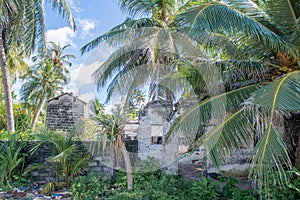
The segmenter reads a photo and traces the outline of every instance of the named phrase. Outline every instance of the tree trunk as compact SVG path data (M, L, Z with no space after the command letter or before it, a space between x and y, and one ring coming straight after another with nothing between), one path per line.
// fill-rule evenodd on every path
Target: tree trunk
M285 129L284 137L283 139L287 146L290 158L293 166L295 166L299 171L300 169L300 142L299 144L300 137L299 139L300 133L300 113L291 113L291 116L289 117L285 117L284 123Z
M42 98L39 103L35 112L31 125L31 129L34 130L39 116L41 110L45 100L46 99Z
M132 190L133 185L133 181L132 168L130 158L127 150L125 144L126 143L122 141L122 152L125 166L127 178L127 188L128 190Z
M9 76L8 68L7 64L5 51L4 46L3 36L2 32L3 28L1 26L0 29L0 49L1 63L2 81L4 89L4 93L6 109L6 122L8 131L12 132L13 134L15 131L14 123L13 106L12 99L11 88L10 86L11 84Z

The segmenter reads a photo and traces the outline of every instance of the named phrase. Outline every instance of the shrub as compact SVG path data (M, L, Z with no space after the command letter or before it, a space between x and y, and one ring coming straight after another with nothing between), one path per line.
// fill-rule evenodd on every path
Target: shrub
M100 197L104 195L106 191L109 187L109 183L108 180L106 180L99 178L101 176L96 176L92 174L89 179L88 177L82 176L76 177L72 183L70 188L70 192L74 199L79 200L92 200Z
M25 142L21 141L21 138L19 134L15 134L8 136L8 140L0 144L0 184L5 185L10 187L11 186L13 182L19 182L23 180L22 176L21 176L24 168L25 156L26 156L22 151L26 144Z

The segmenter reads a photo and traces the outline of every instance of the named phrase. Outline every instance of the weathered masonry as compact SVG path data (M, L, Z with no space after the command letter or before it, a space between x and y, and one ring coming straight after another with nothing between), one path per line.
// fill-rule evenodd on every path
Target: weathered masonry
M81 100L77 97L75 96L71 93L65 93L49 100L48 101L46 120L46 128L51 130L55 130L67 132L69 133L77 123L79 123L89 117L89 104Z

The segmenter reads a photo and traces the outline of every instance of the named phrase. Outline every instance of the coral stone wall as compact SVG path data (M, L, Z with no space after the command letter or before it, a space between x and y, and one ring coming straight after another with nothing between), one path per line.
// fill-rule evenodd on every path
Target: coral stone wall
M76 145L78 145L82 152L91 154L91 159L88 166L85 171L84 175L88 175L91 173L98 174L104 177L111 177L114 175L115 169L124 169L121 167L117 167L117 165L122 165L122 163L118 163L116 162L114 150L108 142L105 149L101 144L99 147L99 142L93 141L84 141L82 142L77 142ZM56 154L55 149L51 143L46 143L39 148L32 156L30 153L30 148L34 143L34 141L29 141L26 148L22 152L26 154L31 156L26 156L25 167L27 167L33 164L43 164L47 165L47 158ZM45 169L35 170L29 174L29 178L33 180L39 180L43 181L52 180L58 180L53 170L54 169L46 168ZM137 152L138 148L138 144L136 140L126 141L125 144L128 151L132 153L130 159L133 161L137 159L135 156Z
M89 112L89 107L87 103L68 93L65 93L48 101L47 111L46 118L46 126L48 129L69 132L73 129L76 124L87 118L88 118Z
M155 102L148 103L143 112L140 116L139 121L139 127L137 131L137 135L139 150L139 155L138 155L141 160L146 160L150 157L152 157L164 168L167 173L173 174L177 174L178 170L178 164L177 160L178 150L178 138L176 134L168 143L165 143L164 138L165 134L169 127L169 123L173 116L173 106L170 102L162 101L153 101Z

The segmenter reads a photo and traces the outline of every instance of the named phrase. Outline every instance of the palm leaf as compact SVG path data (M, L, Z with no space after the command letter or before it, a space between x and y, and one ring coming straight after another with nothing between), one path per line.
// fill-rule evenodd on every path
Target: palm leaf
M194 142L195 137L199 130L202 130L201 126L202 126L210 119L214 117L218 117L218 118L226 116L226 110L232 113L240 107L242 102L249 98L252 92L258 89L259 85L255 84L225 93L220 94L212 97L203 101L189 109L183 113L173 123L171 127L168 131L165 136L165 140L168 142L175 131L179 130L185 136L186 140L189 140L188 143ZM221 127L225 127L224 123ZM232 119L230 117L229 121Z
M267 122L267 128L263 131L263 135L261 137L254 150L252 161L253 168L251 172L252 175L259 179L260 183L267 184L271 179L269 172L277 171L277 173L272 173L275 178L275 184L283 184L287 179L284 171L284 167L290 167L291 165L285 145L274 126L273 121L276 111L286 114L300 110L300 90L299 79L300 81L299 71L295 71L287 74L282 78L267 85L254 93L254 97L253 104L258 107L262 108L264 110Z
M255 180L259 181L260 185L277 185L282 186L282 184L286 184L289 178L285 172L285 168L291 166L286 146L281 137L277 131L274 127L272 123L271 123L256 145L253 151L252 163L252 167L250 172L250 176L254 176Z
M262 41L264 45L276 51L279 50L289 53L293 53L293 51L287 44L287 43L274 33L256 21L252 19L244 14L236 10L234 10L223 4L211 3L186 11L188 12L183 13L176 18L181 23L183 31L187 34L192 38L196 40L202 37L202 32L206 30L219 33L225 32L231 34L242 33L253 38L253 40L258 41Z
M270 109L271 111L270 116L274 116L275 110L279 111L288 112L294 112L300 110L300 71L296 71L287 74L282 78L267 85L263 87L259 90L254 93L254 99L253 104L256 106Z
M161 26L159 22L155 20L146 18L139 19L135 19L127 18L124 22L108 31L108 32L96 38L81 48L81 53L83 54L95 48L101 43L105 42L105 43L110 45L111 46L115 46L124 45L128 39L129 38L131 38L131 42L132 41L138 40L140 36L144 34L145 28L149 28L157 26Z
M239 149L239 147L251 144L252 139L253 125L249 122L247 114L244 111L244 109L240 109L222 122L216 125L196 141L192 145L192 151L196 150L199 146L203 144L206 146L206 150L212 160L212 161L215 166L219 167L220 161L224 155L232 153L234 149Z

